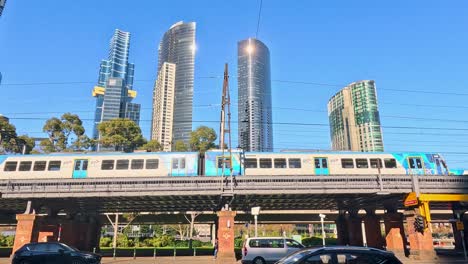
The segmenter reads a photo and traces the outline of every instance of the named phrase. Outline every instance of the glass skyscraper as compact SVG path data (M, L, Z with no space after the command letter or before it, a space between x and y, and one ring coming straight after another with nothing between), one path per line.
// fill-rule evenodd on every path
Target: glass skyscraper
M180 21L171 26L169 30L164 35L159 45L158 52L158 64L157 73L160 74L164 63L170 63L175 64L176 68L175 77L175 92L173 113L172 144L182 139L185 143L188 143L192 129L193 94L194 82L195 45L195 40L196 22L190 22L186 23ZM154 127L155 123L153 122L151 134L154 135ZM163 86L155 84L154 88Z
M138 124L140 117L140 104L130 103L136 96L136 91L132 90L133 86L134 64L128 62L130 43L130 33L116 29L110 43L109 56L107 60L101 60L98 82L93 91L93 95L96 99L95 123L93 137L97 139L99 135L97 127L102 121L106 121L118 118L129 118Z
M0 17L2 14L3 10L6 3L6 0L0 0Z
M333 150L346 150L366 152L376 152L384 150L377 99L375 83L372 79L352 83L334 95L328 102L328 111L332 144Z
M239 143L242 149L246 151L273 151L272 106L271 99L270 54L268 47L260 41L252 38L238 42L238 114L239 124L238 122Z

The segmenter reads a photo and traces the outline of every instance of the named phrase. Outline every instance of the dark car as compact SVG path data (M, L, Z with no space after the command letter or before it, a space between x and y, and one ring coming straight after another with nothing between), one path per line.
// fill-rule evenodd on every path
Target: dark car
M375 264L401 264L401 262L397 259L393 253L373 248L361 247L336 246L334 247L327 247L311 249L305 249L292 254L276 262L276 264Z
M12 260L12 264L100 264L101 256L90 252L83 252L76 249L65 244L57 242L46 242L44 243L30 243L26 244L15 252Z

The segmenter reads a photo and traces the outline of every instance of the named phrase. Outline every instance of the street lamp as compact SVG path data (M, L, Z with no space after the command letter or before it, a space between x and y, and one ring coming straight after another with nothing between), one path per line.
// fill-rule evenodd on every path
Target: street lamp
M319 214L319 216L321 220L322 236L322 241L324 248L325 246L325 237L324 222L324 218L327 216L323 214Z
M251 210L251 214L254 215L255 232L255 237L258 237L257 220L257 218L260 212L260 207L252 207Z

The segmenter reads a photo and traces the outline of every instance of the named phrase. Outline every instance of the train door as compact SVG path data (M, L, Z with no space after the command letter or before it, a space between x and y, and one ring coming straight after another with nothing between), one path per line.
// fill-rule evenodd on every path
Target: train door
M79 160L75 160L73 172L72 178L86 178L87 176L88 164L88 160L86 159L77 159Z
M187 175L186 168L186 158L184 157L180 158L174 158L172 159L171 174L173 176L185 176Z
M328 161L327 158L316 158L314 159L315 167L315 175L329 175Z
M423 161L421 157L408 157L408 173L414 175L424 175L425 173L423 163Z

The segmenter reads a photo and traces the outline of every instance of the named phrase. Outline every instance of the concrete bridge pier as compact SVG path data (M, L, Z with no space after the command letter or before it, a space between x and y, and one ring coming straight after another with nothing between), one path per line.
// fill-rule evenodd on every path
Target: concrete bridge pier
M384 216L385 233L386 235L385 239L386 245L386 249L393 252L398 256L403 257L408 255L409 253L406 248L407 240L405 235L403 221L404 217L402 213L398 213L396 209L390 208L392 209L388 209Z
M335 221L337 230L337 241L339 245L349 245L349 231L347 223L346 210L339 210L339 213Z
M346 218L348 233L349 245L352 246L363 246L362 220L361 218L358 214L358 209L354 210L349 210Z
M236 215L236 211L232 211L226 207L217 213L218 219L217 233L218 245L218 252L217 256L216 263L223 264L236 264L236 259L234 249L234 241L235 237L234 228L234 219Z
M370 247L381 249L383 249L384 245L384 239L383 241L381 226L380 221L380 217L376 215L375 210L373 209L366 209L366 214L363 218L365 228L366 240L367 246Z
M405 215L407 226L408 235L409 243L410 247L409 258L413 260L437 260L437 256L433 246L432 232L430 227L428 225L423 232L419 232L416 230L414 225L415 221L415 217L420 214L419 209L414 209L405 211Z

